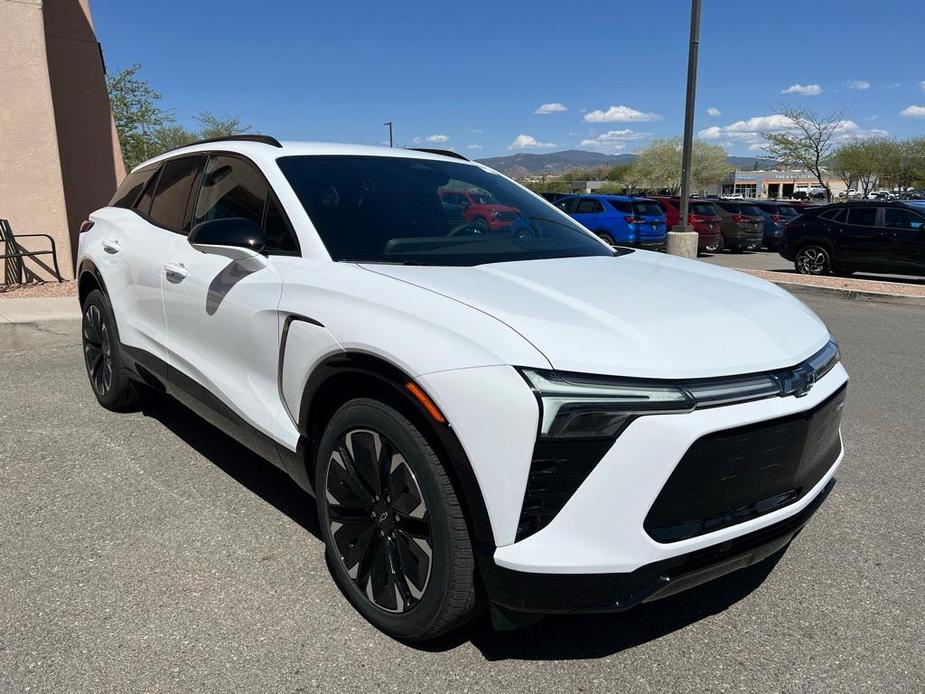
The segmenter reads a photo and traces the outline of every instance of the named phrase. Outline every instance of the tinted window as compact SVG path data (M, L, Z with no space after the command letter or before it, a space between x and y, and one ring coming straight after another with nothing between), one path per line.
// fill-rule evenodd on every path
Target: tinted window
M194 180L203 161L203 157L185 157L166 161L163 165L150 211L149 216L154 223L173 231L180 231L184 229L186 220L186 212Z
M157 166L154 166L128 174L119 186L113 197L109 202L109 206L131 209L146 184L157 170Z
M653 202L638 202L633 204L634 214L638 216L664 216L663 209Z
M689 205L689 209L691 213L699 215L712 216L717 215L717 212L713 205L709 203L691 202Z
M739 207L736 203L722 202L718 202L718 207L725 211L732 213L736 213L739 211Z
M141 214L147 217L150 211L159 176L160 168L157 168L146 185L144 191L141 196L136 202L133 208Z
M925 224L925 220L921 217L908 210L893 208L889 208L885 210L885 226L890 228L901 229L922 229Z
M364 156L320 155L282 157L277 162L295 191L332 258L336 260L460 266L543 258L586 256L612 256L614 252L585 232L570 217L556 212L542 200L502 176L467 163L413 158L406 156ZM461 226L448 218L439 195L445 190L472 190L514 210L501 212L501 226L489 233L469 224Z
M297 250L297 246L294 235L290 228L287 220L274 196L270 195L267 204L267 209L264 227L266 242L265 250L274 251L293 252Z
M843 207L836 210L828 211L818 215L822 219L829 220L835 222L844 222L847 215L847 210Z
M614 208L617 212L628 214L632 212L630 204L625 202L613 200L608 200L609 205Z
M760 210L756 207L752 205L740 205L738 208L738 212L743 215L760 217L762 214Z
M787 205L780 205L776 207L775 213L782 216L789 217L796 217L799 213L794 207Z
M576 204L577 200L573 198L569 199L565 199L555 203L557 207L567 212L572 212Z
M854 225L874 226L876 222L877 208L851 208L848 212L848 223Z
M599 213L604 211L601 203L594 199L581 199L578 204L574 212L578 214Z
M259 171L252 165L242 159L219 155L210 158L204 174L195 209L193 225L211 220L235 217L249 219L260 225L262 221L264 207L268 191L268 187Z

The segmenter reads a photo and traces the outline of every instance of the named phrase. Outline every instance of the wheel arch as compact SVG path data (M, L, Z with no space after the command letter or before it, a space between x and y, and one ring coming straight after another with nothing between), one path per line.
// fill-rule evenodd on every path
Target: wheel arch
M99 270L93 261L85 258L80 264L77 274L78 282L78 294L80 306L82 305L91 291L98 289L104 294L109 295L104 281Z
M494 547L495 543L486 505L470 462L450 422L437 422L422 404L406 387L410 382L422 387L400 368L380 356L358 352L346 352L327 357L312 371L304 388L298 415L298 427L305 443L305 464L311 486L318 492L314 477L316 459L321 438L328 421L341 405L357 397L371 397L382 400L396 409L416 425L446 465L446 470L464 510L473 542L484 547Z

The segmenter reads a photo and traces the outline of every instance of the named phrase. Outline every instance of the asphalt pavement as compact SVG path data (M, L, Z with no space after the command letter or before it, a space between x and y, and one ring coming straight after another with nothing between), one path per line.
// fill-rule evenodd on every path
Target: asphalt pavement
M279 472L176 404L158 400L139 413L115 415L97 406L83 372L76 321L0 327L0 692L459 692L691 692L698 691L841 692L925 692L925 515L921 503L925 482L925 355L923 309L813 297L809 300L840 340L851 381L844 425L847 455L831 497L783 555L689 592L618 615L554 617L523 631L495 634L483 619L460 634L423 649L396 642L373 629L356 614L328 577L311 499Z

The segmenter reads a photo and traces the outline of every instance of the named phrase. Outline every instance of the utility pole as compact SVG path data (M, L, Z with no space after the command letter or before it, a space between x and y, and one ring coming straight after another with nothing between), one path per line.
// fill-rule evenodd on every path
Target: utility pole
M689 227L690 174L693 142L693 123L694 119L701 5L701 0L692 0L690 31L690 42L688 60L687 83L682 158L682 172L680 196L680 222L669 232L667 241L668 253L694 258L697 254L698 234Z
M389 133L389 147L394 147L393 140L393 122L390 121L383 124L388 127Z

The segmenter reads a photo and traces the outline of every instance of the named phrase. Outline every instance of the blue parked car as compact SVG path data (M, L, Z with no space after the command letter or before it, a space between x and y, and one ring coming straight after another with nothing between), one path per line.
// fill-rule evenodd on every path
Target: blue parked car
M645 198L614 195L585 195L564 197L554 202L557 206L610 245L623 245L660 250L664 248L667 229L666 217L660 206L655 202Z

